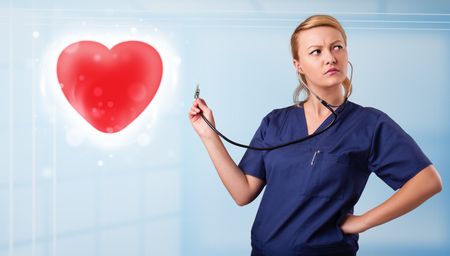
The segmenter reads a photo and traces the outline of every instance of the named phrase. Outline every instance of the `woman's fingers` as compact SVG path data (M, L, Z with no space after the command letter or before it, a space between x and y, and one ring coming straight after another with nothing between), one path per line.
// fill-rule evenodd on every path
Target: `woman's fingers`
M195 115L201 112L202 111L198 108L192 107L190 111L191 114Z
M195 101L195 103L196 103L202 108L208 108L208 107L205 101L201 98L197 98Z
M199 117L198 113L194 112L195 111L190 111L188 114L189 119L193 120L193 121L197 120L198 116Z
M199 107L199 103L198 99L196 99L193 104L189 113L189 116L191 119L201 112L201 109Z
M201 111L200 109L196 107L192 107L191 110L191 112L198 113Z
M196 111L198 113L202 111L204 111L208 109L208 108L205 101L203 99L199 98L197 98L196 100L195 98L193 105L191 109L192 111Z
M200 110L202 112L207 115L208 115L212 112L211 111L206 104L206 103L203 99L199 98L197 99L196 100L197 106Z
M201 112L208 113L209 109L204 100L200 98L196 98L198 99L195 99L190 110L188 114L189 118L195 121L198 118L196 118Z
M205 106L207 106L205 101L201 98L198 98L197 101L200 105Z

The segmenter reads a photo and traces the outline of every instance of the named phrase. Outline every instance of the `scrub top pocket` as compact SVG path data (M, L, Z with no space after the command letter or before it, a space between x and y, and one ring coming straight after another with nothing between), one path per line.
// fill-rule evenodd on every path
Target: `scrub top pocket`
M341 156L329 153L327 150L322 148L322 149L311 150L311 160L305 173L308 180L305 188L302 193L302 195L307 196L323 197L333 199L343 199L347 181L351 179L349 176L350 171L350 160L344 155Z

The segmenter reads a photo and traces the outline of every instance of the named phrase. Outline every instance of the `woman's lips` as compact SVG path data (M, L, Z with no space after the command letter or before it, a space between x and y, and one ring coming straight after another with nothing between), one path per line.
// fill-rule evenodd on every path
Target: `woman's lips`
M339 72L339 69L333 67L333 68L328 69L326 73L324 74L331 74L331 75L336 73Z
M325 74L328 75L333 75L339 72L338 70L331 70L333 71L329 71Z

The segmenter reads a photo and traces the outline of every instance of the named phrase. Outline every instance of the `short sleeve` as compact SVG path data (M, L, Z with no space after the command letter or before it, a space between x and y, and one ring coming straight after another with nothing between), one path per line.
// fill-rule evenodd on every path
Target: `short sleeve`
M407 133L385 113L381 113L377 121L372 139L371 148L368 161L369 166L369 170L373 172L394 190L401 188L409 179L413 177L419 172L432 163L419 147L412 137Z
M247 149L239 163L238 167L246 174L252 175L265 181L266 177L265 173L266 173L264 161L264 156L266 152L265 150L259 150ZM264 141L269 123L269 117L270 113L264 117L254 135L250 143L250 146L257 147L267 147Z

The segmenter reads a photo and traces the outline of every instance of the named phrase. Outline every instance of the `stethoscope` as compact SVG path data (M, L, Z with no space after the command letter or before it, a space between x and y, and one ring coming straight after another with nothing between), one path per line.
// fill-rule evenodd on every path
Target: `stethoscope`
M215 128L207 119L202 112L200 114L203 119L213 131L217 133L221 137L228 142L236 146L250 149L255 150L272 150L298 143L299 143L317 136L332 127L336 120L338 115L333 109L333 107L338 107L342 106L344 107L348 100L348 96L345 97L344 101L341 105L337 106L331 105L321 98L311 90L303 80L299 74L299 81L318 99L320 103L324 105L328 110L330 110L333 116L333 120L324 128L318 131L316 130L314 133L299 139L272 147L268 147L262 148L258 147L254 147L235 142L229 139ZM200 92L199 85L197 85L194 95L194 100L199 98ZM349 92L352 85L352 81L353 67L349 60L348 62L351 66L350 85Z

